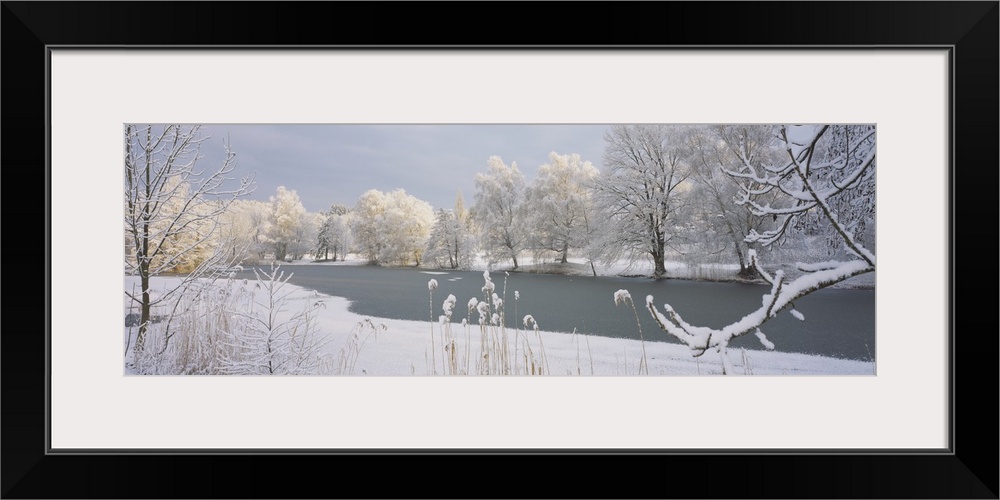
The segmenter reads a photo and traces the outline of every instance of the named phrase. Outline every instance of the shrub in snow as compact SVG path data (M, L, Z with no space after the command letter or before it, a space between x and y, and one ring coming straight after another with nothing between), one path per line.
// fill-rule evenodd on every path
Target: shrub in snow
M281 374L319 374L333 372L333 359L323 351L330 337L319 331L315 322L315 312L325 305L320 301L310 300L298 310L292 310L290 293L284 288L289 278L272 266L270 272L256 272L256 280L197 281L186 289L169 312L172 320L152 325L149 348L131 361L131 370L140 374L240 374L260 375Z

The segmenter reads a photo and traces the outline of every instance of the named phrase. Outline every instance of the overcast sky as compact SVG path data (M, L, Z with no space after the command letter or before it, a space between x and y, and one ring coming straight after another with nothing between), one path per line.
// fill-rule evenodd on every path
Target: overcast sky
M529 183L533 180L538 166L546 162L551 151L561 154L577 153L600 169L604 145L603 135L608 126L599 125L234 125L215 124L202 127L202 132L213 137L202 145L202 167L209 168L220 164L223 153L223 138L229 135L236 155L238 173L254 173L257 189L251 198L265 201L282 185L297 192L308 212L326 211L333 202L353 206L362 193L372 188L387 192L399 188L437 208L453 208L457 192L461 190L467 206L473 205L475 192L474 173L485 172L489 156L498 155L508 164L515 161Z

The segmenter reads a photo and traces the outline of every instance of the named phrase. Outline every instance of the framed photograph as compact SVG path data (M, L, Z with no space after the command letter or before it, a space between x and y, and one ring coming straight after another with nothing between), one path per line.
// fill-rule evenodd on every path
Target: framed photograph
M124 368L126 375L499 376L876 376L876 124L236 124L203 125L126 125L125 191ZM376 57L376 65L356 72L366 74L413 59ZM317 65L344 68L347 62L328 58ZM798 175L814 171L804 184Z
M612 497L670 494L670 476L735 477L735 482L705 478L690 496L735 497L997 497L997 468L974 457L995 456L996 444L969 417L974 414L995 422L996 400L976 397L960 380L993 380L996 360L983 361L980 352L995 352L996 337L969 340L982 326L956 315L956 276L975 262L970 245L957 252L956 221L995 196L997 155L997 3L727 4L729 21L697 33L685 28L646 40L613 22L617 15L642 24L627 7L574 6L581 23L605 22L625 46L438 45L435 26L414 27L402 20L426 9L403 5L376 23L375 4L333 4L321 31L316 5L249 3L231 11L226 4L115 4L114 10L90 4L4 2L5 165L23 164L45 174L45 323L36 336L4 336L4 496L301 496L300 487L319 483L306 479L258 487L227 475L213 492L199 491L179 479L203 469L239 471L252 466L290 475L307 460L406 469L416 460L458 459L451 473L466 475L480 466L471 455L489 455L507 465L552 454L612 462L629 454L628 469L655 479L633 489L620 483L624 469L561 491ZM882 252L875 290L877 372L844 376L839 368L806 376L699 377L695 376L492 377L334 376L134 376L122 352L122 163L130 155L121 131L131 124L202 124L220 140L227 127L290 127L298 132L255 137L292 142L284 154L316 144L296 139L311 127L390 127L458 128L641 124L790 124L873 125L877 132L877 249ZM345 485L351 496L449 496L440 485L425 485L415 467L399 485L374 492ZM332 182L430 173L404 164L380 174L331 164ZM663 4L673 19L704 19L715 5ZM378 41L346 28L361 19L397 34ZM426 275L421 305L434 313L436 275ZM734 40L723 25L754 20L753 34ZM33 107L10 106L15 89L40 96ZM489 496L524 496L521 484L491 486ZM160 474L169 462L170 482L137 479ZM264 26L247 40L234 26ZM499 18L543 27L510 11ZM432 359L433 371L449 369L444 359ZM193 25L190 35L172 30L176 25ZM78 481L84 460L91 480ZM20 296L7 306L30 308ZM638 370L652 365L630 358ZM251 148L245 161L261 160Z

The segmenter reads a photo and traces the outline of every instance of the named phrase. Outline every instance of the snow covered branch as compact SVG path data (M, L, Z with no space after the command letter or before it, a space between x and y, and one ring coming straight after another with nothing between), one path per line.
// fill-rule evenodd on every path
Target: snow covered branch
M730 370L726 349L733 338L753 332L766 349L775 348L761 330L761 326L785 310L801 322L806 317L793 306L795 301L816 291L875 270L875 255L855 235L855 231L874 223L874 173L876 160L874 126L853 126L783 126L778 129L778 139L784 149L785 159L773 158L767 164L749 151L753 129L721 128L718 134L731 149L729 169L719 154L721 170L739 184L739 194L732 200L755 216L764 217L774 223L769 229L747 228L744 241L766 247L785 240L791 230L804 228L814 234L824 232L829 239L838 241L848 261L830 260L813 263L797 263L798 269L806 274L788 282L780 269L772 275L762 266L757 251L751 248L747 253L750 265L770 286L770 291L762 296L760 307L725 327L713 328L691 325L669 304L663 304L663 312L657 309L652 296L647 297L647 309L663 331L688 346L696 358L710 349L716 349L722 357L724 370Z
M773 277L771 292L762 296L762 306L737 321L719 329L695 326L687 323L673 307L666 303L662 306L667 315L661 314L656 307L652 296L647 296L646 305L653 318L662 330L688 346L696 357L713 348L724 351L732 339L751 332L756 333L765 347L773 348L773 346L760 331L760 327L769 320L791 306L795 301L816 291L858 275L873 272L876 268L861 259L841 264L833 268L804 275L790 282L785 282L780 272ZM789 312L798 319L803 320L804 316L793 308Z
M137 293L126 292L126 296L139 305L141 318L135 346L136 352L143 351L146 332L151 322L151 307L181 295L200 277L217 278L220 272L233 266L236 252L230 251L238 245L220 230L222 216L237 199L254 191L253 176L235 179L236 154L232 151L229 140L224 141L225 154L221 165L211 170L196 168L202 144L211 137L199 135L199 126L188 128L178 125L167 125L153 132L156 127L127 125L124 132L125 162L124 204L125 208L124 229L126 245L126 271L140 277L141 288ZM165 273L182 274L181 284L154 296L149 291L149 277Z

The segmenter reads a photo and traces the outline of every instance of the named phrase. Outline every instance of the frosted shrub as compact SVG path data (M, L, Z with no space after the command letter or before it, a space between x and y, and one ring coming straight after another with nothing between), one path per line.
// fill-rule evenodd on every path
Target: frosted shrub
M232 349L223 352L221 372L231 374L315 374L329 371L331 363L321 352L323 347L328 343L328 336L319 334L316 330L314 311L324 306L322 302L312 302L296 312L289 312L287 302L291 293L283 289L292 275L285 276L278 266L272 265L269 273L254 270L256 278L255 289L260 289L262 297L253 294L239 304L241 307L232 312L236 327L228 330L225 342Z
M151 325L146 349L140 357L126 362L130 371L142 374L319 374L332 372L333 362L323 351L329 337L319 332L315 320L315 311L325 306L320 301L310 302L299 311L290 311L289 298L291 292L284 289L289 278L272 265L270 272L255 271L256 280L226 280L218 282L197 282L183 291L171 310L157 312L162 320Z

